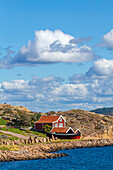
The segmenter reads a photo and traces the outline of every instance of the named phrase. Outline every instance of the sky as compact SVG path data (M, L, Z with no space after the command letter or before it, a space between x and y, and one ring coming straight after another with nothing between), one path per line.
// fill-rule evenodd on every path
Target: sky
M113 30L113 1L111 0L64 0L10 0L0 0L0 103L6 103L14 105L22 105L33 111L42 112L47 112L52 110L57 111L63 110L78 109L90 110L103 107L113 107Z

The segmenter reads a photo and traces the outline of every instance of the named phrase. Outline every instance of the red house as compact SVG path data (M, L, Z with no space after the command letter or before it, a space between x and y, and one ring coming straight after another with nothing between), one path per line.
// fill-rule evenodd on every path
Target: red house
M49 115L47 116L41 116L39 120L35 122L34 123L35 126L34 127L35 130L42 130L45 125L51 125L52 127L52 128L49 134L46 134L50 137L52 137L53 134L55 138L56 137L63 139L79 139L81 135L81 133L79 129L75 130L70 127L65 127L66 121L61 114L61 116L55 116Z
M35 124L34 129L37 130L42 130L45 125L50 125L53 127L51 128L58 127L65 127L66 120L62 117L64 116L55 116L50 115L46 116L41 116L39 120L33 123Z
M50 132L50 136L53 135L55 136L53 137L57 137L61 139L80 139L81 133L81 131L79 129L75 130L70 127L60 127L62 128L58 127L54 127Z

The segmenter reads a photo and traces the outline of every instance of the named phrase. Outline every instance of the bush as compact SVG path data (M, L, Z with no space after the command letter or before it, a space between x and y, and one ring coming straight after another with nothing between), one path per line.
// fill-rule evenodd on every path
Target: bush
M19 110L17 115L15 115L15 118L14 125L19 127L24 126L31 126L31 116L25 112L20 111Z
M52 126L50 125L46 125L43 127L43 131L46 133L50 133L50 132L52 128Z
M0 119L0 125L6 125L6 120L5 120L1 118Z

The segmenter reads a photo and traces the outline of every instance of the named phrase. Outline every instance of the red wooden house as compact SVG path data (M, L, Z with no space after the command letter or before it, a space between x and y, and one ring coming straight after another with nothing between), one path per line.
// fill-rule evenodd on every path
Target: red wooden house
M55 116L49 115L47 116L41 116L39 120L35 122L34 123L35 126L34 127L35 130L42 130L45 125L51 125L52 127L52 128L49 134L47 135L51 137L53 134L56 137L60 138L71 139L79 139L81 134L81 133L79 129L75 130L70 127L65 127L66 121L61 114L61 116Z
M41 116L39 120L35 122L34 121L35 126L34 129L37 130L42 130L45 125L50 125L53 127L51 128L58 127L65 127L66 120L62 117L64 116L55 116L49 115L47 116Z

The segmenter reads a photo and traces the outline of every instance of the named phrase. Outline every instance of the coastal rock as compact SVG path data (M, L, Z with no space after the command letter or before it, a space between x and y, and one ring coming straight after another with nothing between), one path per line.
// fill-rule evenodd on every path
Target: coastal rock
M63 156L67 156L67 154L63 153L50 153L60 150L76 148L92 147L109 146L113 146L113 140L111 139L101 139L95 140L97 139L92 139L90 140L77 140L66 142L67 141L63 142L64 141L57 143L43 143L32 145L24 145L20 147L19 151L14 151L4 150L6 151L0 150L0 161L7 161L24 160L40 159L55 158ZM12 141L13 143L15 142L13 141Z

